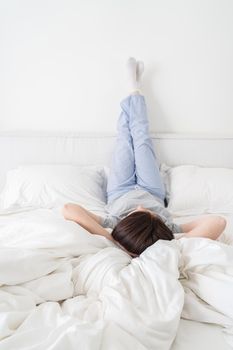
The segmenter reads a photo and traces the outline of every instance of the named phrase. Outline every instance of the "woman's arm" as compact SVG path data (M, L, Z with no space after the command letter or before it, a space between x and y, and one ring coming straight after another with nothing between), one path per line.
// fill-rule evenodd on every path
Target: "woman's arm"
M204 237L209 238L215 240L219 237L224 230L226 226L226 221L223 217L219 216L214 216L210 215L212 216L206 216L190 222L183 224L180 225L183 232L185 232L185 236L188 237Z
M64 205L62 212L65 219L73 221L79 224L80 225L89 232L93 234L96 234L101 235L107 238L112 241L114 241L114 240L109 232L101 226L101 217L94 214L79 205L71 203L68 203Z

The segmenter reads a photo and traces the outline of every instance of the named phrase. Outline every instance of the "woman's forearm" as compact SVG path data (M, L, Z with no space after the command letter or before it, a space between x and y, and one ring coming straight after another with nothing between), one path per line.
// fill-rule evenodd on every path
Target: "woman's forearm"
M79 224L85 229L89 232L93 234L98 234L104 236L109 239L113 241L113 239L109 232L100 225L101 219L101 218L85 209L79 205L71 203L68 203L64 205L63 210L63 214L65 218L65 219L73 221Z
M188 237L204 237L209 238L214 240L218 238L224 230L226 225L226 221L223 217L219 216L215 216L209 215L211 216L206 216L185 224L181 224L182 231L185 232L185 236Z

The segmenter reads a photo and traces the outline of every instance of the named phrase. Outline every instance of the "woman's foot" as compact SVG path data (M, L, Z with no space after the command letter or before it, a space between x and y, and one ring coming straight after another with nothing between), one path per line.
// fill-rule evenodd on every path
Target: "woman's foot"
M127 62L128 77L129 81L129 88L131 92L131 93L137 90L137 73L136 75L137 67L137 62L135 58L131 57L130 57Z

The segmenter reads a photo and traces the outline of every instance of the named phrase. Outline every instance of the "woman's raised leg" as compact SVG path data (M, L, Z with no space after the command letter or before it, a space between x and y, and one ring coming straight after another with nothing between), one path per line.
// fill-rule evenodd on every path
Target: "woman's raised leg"
M146 107L145 98L139 94L129 96L131 97L128 105L130 109L126 112L129 114L129 124L132 137L134 150L135 160L136 176L137 184L144 189L163 200L165 199L165 190L163 182L160 174L159 167L153 147L152 141L149 135L149 126Z
M108 179L107 192L108 202L110 202L126 192L134 189L136 183L135 168L135 162L133 146L132 139L129 128L129 116L128 112L130 108L131 95L121 102L121 106L122 110L119 117L117 127L117 131L118 131L116 143L112 159L109 177Z

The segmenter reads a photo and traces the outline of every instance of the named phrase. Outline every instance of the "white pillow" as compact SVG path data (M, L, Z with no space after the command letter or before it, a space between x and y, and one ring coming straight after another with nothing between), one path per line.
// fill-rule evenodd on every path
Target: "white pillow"
M58 207L67 202L75 202L84 205L93 210L102 210L105 205L106 197L106 178L104 168L99 166L90 166L82 167L73 165L41 164L36 165L29 165L21 166L8 172L5 186L1 195L0 203L1 209L7 209L11 207L26 207L30 206L47 208Z
M203 167L192 165L185 165L174 167L169 167L163 164L161 168L165 183L168 202L168 208L174 215L193 215L207 213L233 213L233 169L227 168L215 168Z

